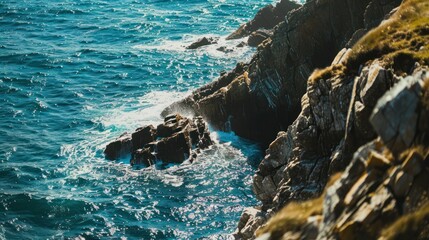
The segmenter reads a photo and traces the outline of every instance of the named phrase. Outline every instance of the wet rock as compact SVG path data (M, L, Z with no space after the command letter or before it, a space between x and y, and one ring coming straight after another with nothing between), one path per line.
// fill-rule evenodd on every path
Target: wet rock
M216 44L218 40L218 38L212 37L204 37L202 38L197 40L197 41L186 47L186 49L195 49L199 48L203 46L214 44Z
M272 36L272 31L267 30L263 29L259 29L259 30L252 32L249 37L248 40L247 44L252 47L256 47L264 41Z
M149 166L153 165L156 158L152 153L150 148L146 148L142 149L137 149L133 154L130 162L132 166L135 165L142 165Z
M156 133L156 129L151 125L147 125L149 126L142 127L135 130L136 131L132 133L132 139L133 149L134 151L138 149L142 148L147 144L155 140Z
M245 42L241 42L235 47L240 48L241 48L247 45L247 43Z
M221 52L228 53L235 51L234 50L230 48L228 48L224 46L217 48L216 50Z
M189 135L184 132L180 132L172 135L172 136L164 138L158 142L157 147L157 157L167 163L181 163L190 156L191 145Z
M207 148L213 143L210 137L210 133L206 124L202 117L187 118L177 114L172 114L164 117L164 123L158 125L156 129L151 125L139 128L130 136L129 134L122 136L115 141L107 145L105 152L106 158L113 160L131 153L131 165L143 165L148 166L153 165L155 160L160 160L166 163L180 163L189 158L195 159L201 149Z
M104 152L106 159L113 160L115 160L128 154L130 154L133 145L131 135L127 133L124 133L118 138L114 141L108 144L106 147Z

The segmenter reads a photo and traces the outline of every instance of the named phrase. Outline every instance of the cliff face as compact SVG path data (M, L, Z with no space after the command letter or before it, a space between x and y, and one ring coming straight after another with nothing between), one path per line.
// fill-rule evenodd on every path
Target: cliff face
M187 98L172 105L163 111L164 116L175 112L190 113L203 116L215 129L235 131L237 135L262 142L266 146L272 141L280 130L286 130L299 114L301 109L301 98L306 91L307 80L313 70L330 64L339 50L354 43L356 36L360 36L382 20L393 8L399 4L400 0L363 0L359 1L351 0L325 0L323 1L310 1L299 8L291 11L287 14L286 20L275 27L273 36L259 45L257 52L248 64L240 64L232 71L222 76L214 82L197 90Z
M341 50L330 67L315 71L309 79L306 92L301 101L301 113L286 132L281 132L271 145L254 178L253 188L257 196L263 203L262 207L248 209L243 214L236 234L237 238L253 238L253 232L269 218L276 215L257 233L267 239L353 239L364 238L401 239L406 235L425 240L429 237L426 226L428 222L427 206L429 186L426 180L429 142L427 137L429 119L427 103L429 80L427 69L429 62L429 2L420 0L407 0L395 12L388 15L389 19L360 39L353 48ZM340 179L323 193L328 176L347 167Z
M412 239L427 239L429 235L427 227L429 220L428 208L429 200L428 194L429 190L429 139L427 134L429 129L429 108L428 104L429 88L429 73L427 67L416 69L412 75L402 79L379 100L369 120L379 136L376 139L362 146L355 152L351 162L342 175L318 199L297 203L290 203L268 222L265 226L258 230L257 234L268 239L278 239L288 237L287 239L403 239L404 237ZM290 209L299 209L294 211Z

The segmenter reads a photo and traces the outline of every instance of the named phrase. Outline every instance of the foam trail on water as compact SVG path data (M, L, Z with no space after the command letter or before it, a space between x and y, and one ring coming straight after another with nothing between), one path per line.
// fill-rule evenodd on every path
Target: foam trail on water
M144 51L176 52L185 52L194 53L198 55L207 55L211 57L217 58L232 59L238 59L242 60L250 57L252 48L247 46L239 47L235 47L242 42L247 42L247 37L242 39L226 40L226 36L216 35L212 34L198 35L192 35L186 34L179 40L162 40L155 43L145 44L141 44L133 46L133 49L136 49ZM217 43L200 47L200 48L194 50L190 49L186 49L186 47L204 37L211 38L218 38ZM227 52L222 52L217 49L222 47L233 51Z

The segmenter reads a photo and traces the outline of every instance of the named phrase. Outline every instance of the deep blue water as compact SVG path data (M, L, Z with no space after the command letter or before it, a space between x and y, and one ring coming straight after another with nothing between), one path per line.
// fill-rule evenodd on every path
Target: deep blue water
M242 23L253 17L257 9L274 0L126 0L118 1L96 0L66 1L44 0L0 0L0 239L55 239L83 237L87 239L109 238L140 239L193 239L208 237L213 239L226 238L235 228L241 211L246 207L257 203L251 192L250 183L259 149L255 144L247 142L228 133L214 132L213 136L218 142L213 149L204 152L194 164L186 163L161 170L152 168L140 170L134 169L126 162L110 162L104 159L102 151L107 143L125 131L132 131L141 125L161 123L159 115L162 108L218 76L221 70L232 68L238 61L248 59L255 49L245 48L226 54L214 50L221 45L234 46L240 41L226 42L221 38L220 44L196 50L185 50L184 46L202 36L217 36L224 37Z

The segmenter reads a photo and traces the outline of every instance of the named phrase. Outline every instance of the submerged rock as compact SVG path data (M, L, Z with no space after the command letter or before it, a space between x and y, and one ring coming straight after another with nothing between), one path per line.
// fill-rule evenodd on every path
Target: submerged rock
M216 44L218 40L218 38L212 37L204 37L202 38L197 40L197 41L186 47L186 49L195 49L199 48L203 46L214 44Z
M172 114L164 118L164 123L158 125L156 129L151 125L146 126L139 128L133 133L123 135L113 142L107 145L105 152L106 158L113 160L131 153L131 165L144 165L148 166L153 165L156 160L160 160L166 163L180 163L191 157L194 158L199 150L207 148L212 144L210 133L204 120L200 117L189 118L176 114Z

